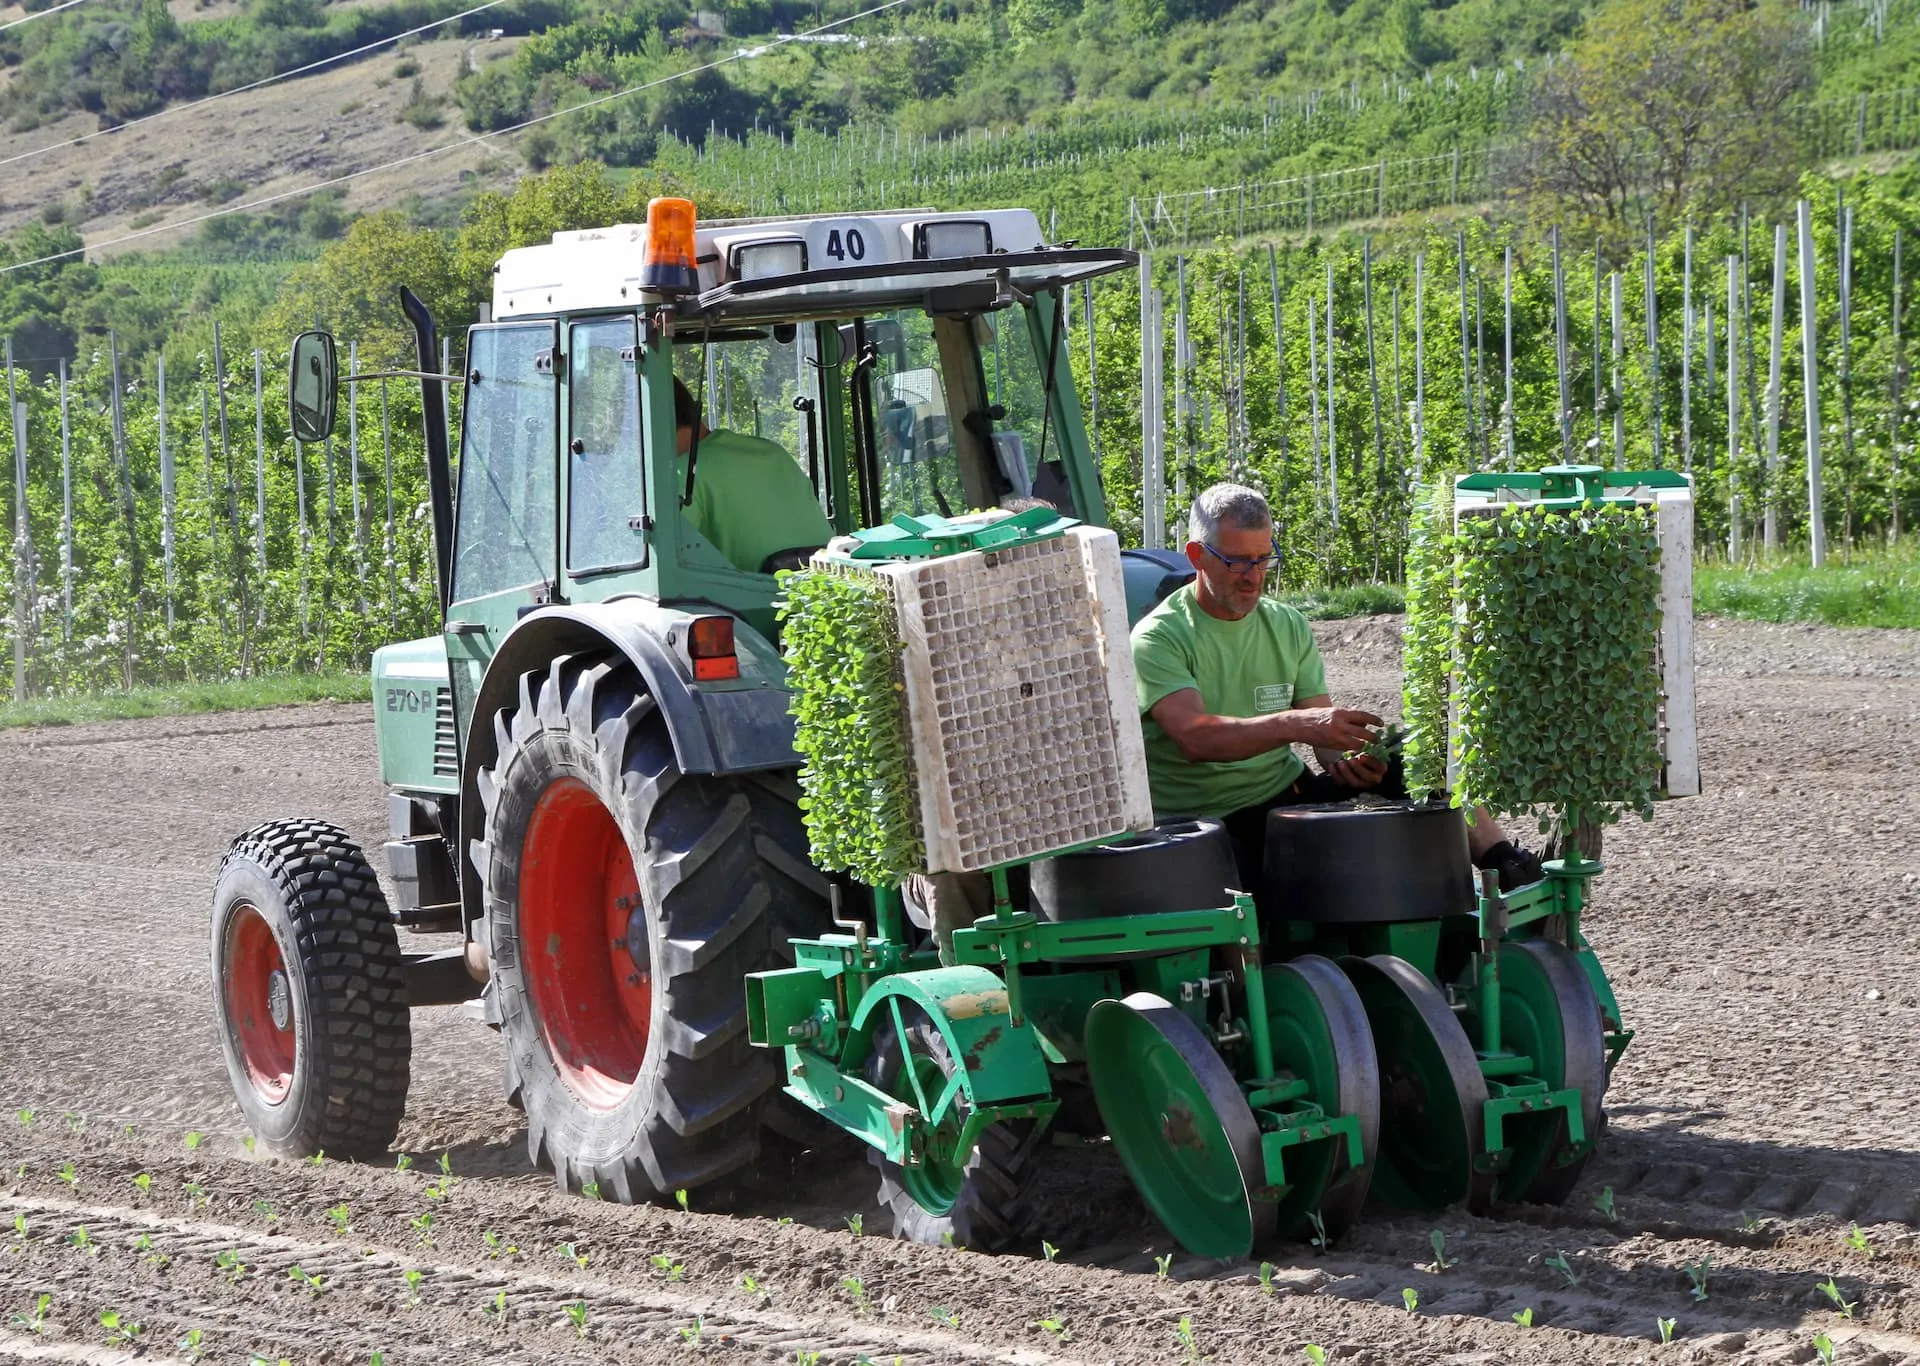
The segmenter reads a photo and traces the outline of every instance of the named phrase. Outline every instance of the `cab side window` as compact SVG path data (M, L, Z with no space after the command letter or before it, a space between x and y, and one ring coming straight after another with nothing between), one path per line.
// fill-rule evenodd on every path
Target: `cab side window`
M569 502L567 564L572 575L645 564L647 547L638 518L646 511L642 456L639 378L635 362L636 326L631 317L573 325L568 353L569 389Z
M472 376L465 401L457 510L454 600L468 601L513 589L555 581L557 446L558 430L557 387L553 369L556 330L551 323L474 328L470 338L467 365Z

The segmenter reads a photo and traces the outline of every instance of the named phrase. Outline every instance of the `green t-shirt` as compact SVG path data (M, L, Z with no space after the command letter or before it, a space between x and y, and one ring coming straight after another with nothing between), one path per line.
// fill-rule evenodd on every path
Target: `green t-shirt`
M833 535L808 478L793 457L773 441L716 429L699 439L693 501L687 511L691 524L736 567L756 573L768 556L778 551L824 545ZM685 457L678 464L684 479Z
M1324 668L1306 619L1295 609L1263 597L1255 610L1236 622L1209 616L1198 605L1193 584L1175 591L1132 629L1131 640L1152 799L1157 819L1196 815L1219 817L1277 795L1297 778L1304 766L1290 745L1248 759L1216 762L1191 762L1148 713L1159 701L1186 688L1198 691L1208 714L1248 718L1290 709L1298 701L1327 693Z

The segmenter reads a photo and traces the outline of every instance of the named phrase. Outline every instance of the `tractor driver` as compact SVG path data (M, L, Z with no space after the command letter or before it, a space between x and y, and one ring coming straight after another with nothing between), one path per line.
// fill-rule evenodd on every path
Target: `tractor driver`
M684 479L688 454L693 451L694 488L687 514L694 527L740 570L766 573L800 566L811 552L825 545L833 534L811 483L794 458L773 441L707 427L692 393L678 377L674 378L674 397L680 470Z
M1381 717L1333 705L1316 643L1303 615L1262 593L1268 573L1278 562L1270 509L1259 492L1224 482L1201 491L1192 506L1185 554L1196 570L1196 579L1172 593L1136 625L1131 636L1153 804L1158 821L1197 815L1222 819L1233 842L1242 878L1250 888L1261 881L1267 811L1277 806L1342 801L1364 791L1394 798L1407 795L1399 764L1356 752L1373 739ZM1506 891L1542 876L1535 857L1509 841L1488 812L1477 809L1467 831L1474 864L1496 871ZM1309 771L1294 751L1296 743L1312 747L1321 771Z

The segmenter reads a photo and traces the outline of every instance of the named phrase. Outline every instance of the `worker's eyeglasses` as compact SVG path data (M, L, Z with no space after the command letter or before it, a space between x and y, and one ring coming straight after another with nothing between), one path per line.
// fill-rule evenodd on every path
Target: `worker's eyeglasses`
M1272 552L1265 556L1254 558L1241 558L1227 556L1208 543L1200 542L1203 548L1216 559L1231 573L1266 572L1279 563L1280 557L1276 543L1270 543Z

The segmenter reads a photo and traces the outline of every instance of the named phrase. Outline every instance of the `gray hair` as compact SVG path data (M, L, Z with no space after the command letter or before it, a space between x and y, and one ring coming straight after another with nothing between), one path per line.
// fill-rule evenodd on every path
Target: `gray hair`
M1211 545L1223 527L1238 530L1259 530L1271 527L1272 517L1269 505L1260 493L1245 486L1224 482L1207 487L1195 499L1189 514L1189 539Z

